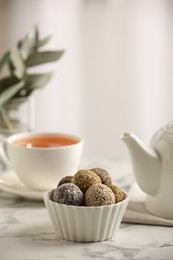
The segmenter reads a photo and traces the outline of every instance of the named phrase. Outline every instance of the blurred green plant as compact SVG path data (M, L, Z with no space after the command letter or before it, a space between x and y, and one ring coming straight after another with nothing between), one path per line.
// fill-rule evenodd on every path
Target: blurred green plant
M34 90L44 87L48 83L51 78L53 74L52 72L40 73L31 73L31 68L39 65L47 63L54 62L60 59L63 54L64 50L48 51L39 50L48 43L52 36L48 36L40 40L38 26L33 26L23 39L18 41L16 47L10 50L6 51L0 60L0 119L3 119L8 129L13 127L12 123L9 118L6 103L13 100L13 99L20 98L24 99L30 96ZM5 69L6 73L6 77L2 77L2 74Z

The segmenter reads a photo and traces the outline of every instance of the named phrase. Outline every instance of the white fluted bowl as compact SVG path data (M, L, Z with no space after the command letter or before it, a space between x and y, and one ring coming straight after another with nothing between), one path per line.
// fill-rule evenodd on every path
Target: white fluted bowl
M118 230L127 206L129 199L128 195L123 201L116 204L105 206L90 207L84 206L73 206L62 204L56 203L51 200L53 191L49 191L44 194L44 201L49 214L50 219L55 230L55 231L60 238L71 241L84 242L92 242L103 241L111 238L115 236Z

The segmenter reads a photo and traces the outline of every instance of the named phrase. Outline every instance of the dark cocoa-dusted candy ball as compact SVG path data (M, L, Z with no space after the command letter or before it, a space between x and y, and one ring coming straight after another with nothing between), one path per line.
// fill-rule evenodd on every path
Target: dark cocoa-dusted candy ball
M115 197L115 203L117 203L125 199L126 195L119 187L115 185L111 185L110 188L113 192Z
M71 205L78 206L82 205L84 200L84 196L82 192L75 184L71 183L66 183L61 185L54 190L52 199L53 201L58 203L61 204Z
M110 175L105 169L99 168L92 168L94 169L89 169L92 171L96 173L100 178L102 183L108 186L112 185L112 180Z
M73 183L79 187L82 191L85 195L85 193L90 186L97 183L101 183L101 181L99 177L92 171L88 170L80 170L73 176L72 180L72 184Z
M106 185L99 183L94 185L93 185L86 191L85 198L85 202L86 206L101 206L113 204L115 203L115 197L111 189Z
M67 183L71 183L72 181L73 176L66 176L62 178L59 182L57 186L58 187L63 184Z

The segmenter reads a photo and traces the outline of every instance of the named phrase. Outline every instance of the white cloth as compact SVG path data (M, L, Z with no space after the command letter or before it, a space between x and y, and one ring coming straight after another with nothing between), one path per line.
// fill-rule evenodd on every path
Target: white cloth
M146 195L139 187L135 182L131 187L128 193L130 198L130 200L123 218L123 222L134 223L147 224L156 225L169 226L173 226L173 220L170 220L166 219L153 215L146 210L145 205Z

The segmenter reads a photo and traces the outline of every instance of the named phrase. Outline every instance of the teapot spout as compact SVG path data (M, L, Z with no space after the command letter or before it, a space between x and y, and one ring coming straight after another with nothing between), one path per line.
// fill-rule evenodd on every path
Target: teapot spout
M143 143L138 137L131 133L127 132L123 134L122 133L121 138L125 143L126 144L129 151L135 178L140 188L146 193L150 195L154 195L157 193L159 186L161 174L161 164L159 155L150 147L145 146Z

